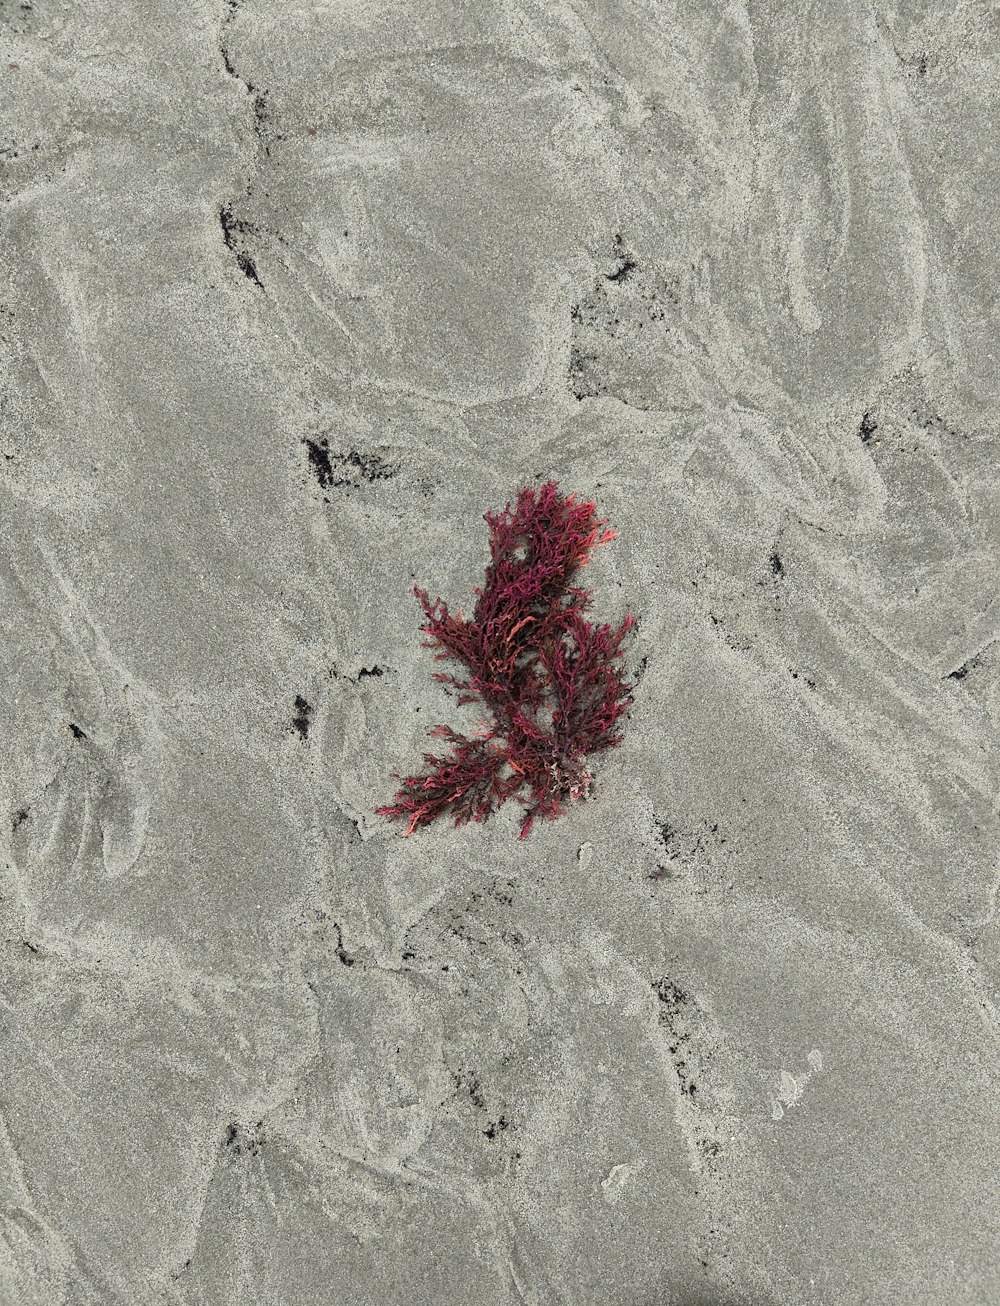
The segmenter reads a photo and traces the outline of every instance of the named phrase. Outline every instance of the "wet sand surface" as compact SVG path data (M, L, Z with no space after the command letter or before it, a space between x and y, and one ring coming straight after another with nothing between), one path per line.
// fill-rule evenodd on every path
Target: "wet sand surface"
M465 4L234 0L136 6L8 0L0 6L0 729L0 1003L0 1302L5 1306L899 1306L989 1306L1000 1301L998 966L998 187L990 124L998 116L998 9L986 0L881 4L564 0ZM475 827L433 826L409 839L371 809L392 796L391 771L417 769L431 724L471 722L432 679L412 584L462 605L488 559L483 512L550 478L595 500L620 535L587 569L597 618L640 620L628 657L638 684L623 746L599 760L594 797L519 843L517 808Z

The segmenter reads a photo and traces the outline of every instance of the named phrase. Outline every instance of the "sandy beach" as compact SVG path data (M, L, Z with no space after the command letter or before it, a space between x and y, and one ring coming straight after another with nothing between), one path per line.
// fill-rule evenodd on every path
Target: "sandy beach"
M996 1306L1000 1301L1000 925L997 918L1000 505L998 364L1000 16L991 0L837 4L824 0L527 0L469 3L7 0L0 11L0 1306ZM426 752L435 723L472 731L478 717L434 680L413 585L470 611L490 555L485 513L550 480L595 504L618 534L585 568L594 622L638 621L626 651L634 695L620 746L595 758L593 791L520 841L517 801L482 823L405 828L375 812Z

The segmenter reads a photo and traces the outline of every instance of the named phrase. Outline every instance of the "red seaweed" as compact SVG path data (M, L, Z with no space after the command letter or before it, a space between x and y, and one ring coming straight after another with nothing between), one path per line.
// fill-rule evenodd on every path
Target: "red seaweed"
M527 802L519 838L526 838L537 818L555 819L571 803L588 795L595 780L585 759L617 746L634 686L624 677L623 644L636 623L631 614L617 627L588 621L591 593L571 583L579 569L586 565L594 548L611 543L617 533L597 516L596 503L563 494L554 480L537 489L521 489L514 507L483 514L489 529L491 558L470 619L414 586L426 619L422 627L436 660L460 663L460 675L437 671L433 678L457 692L457 703L483 706L491 718L473 735L439 724L428 733L447 742L449 752L424 754L425 772L401 780L394 802L374 809L378 814L407 820L406 835L448 813L457 825L490 817L508 798Z

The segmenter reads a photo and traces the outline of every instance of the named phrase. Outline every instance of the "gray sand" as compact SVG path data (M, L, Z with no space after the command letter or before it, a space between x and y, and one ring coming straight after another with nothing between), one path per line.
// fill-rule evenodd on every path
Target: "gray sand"
M0 393L3 956L0 977L1 1306L764 1306L807 1303L978 1306L1000 1302L997 846L998 533L998 7L990 0L898 0L897 4L580 0L468 3L6 1L0 7ZM629 657L640 678L625 744L600 762L595 797L518 843L518 808L478 827L433 827L409 840L371 809L391 796L390 770L415 768L433 722L465 719L431 679L411 584L463 603L486 562L484 510L549 477L596 499L621 536L588 569L598 617L641 619Z

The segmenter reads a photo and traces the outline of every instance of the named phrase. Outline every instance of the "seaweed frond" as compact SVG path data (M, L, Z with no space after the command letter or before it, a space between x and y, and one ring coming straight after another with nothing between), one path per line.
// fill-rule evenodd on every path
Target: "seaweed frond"
M585 760L621 743L621 726L634 690L623 670L623 644L636 623L630 614L616 627L587 620L592 595L572 582L595 548L612 542L617 533L597 516L596 503L561 494L557 482L551 481L539 488L522 488L513 507L483 514L490 533L490 561L470 618L414 587L425 618L422 629L436 660L460 663L461 675L435 672L435 679L457 691L459 704L477 703L489 716L489 725L472 737L438 725L429 734L448 742L448 752L424 754L425 771L402 779L394 802L375 808L379 814L407 820L407 835L447 813L459 824L487 819L506 799L519 798L527 803L519 837L526 838L537 818L555 818L572 802L589 794L594 779Z

